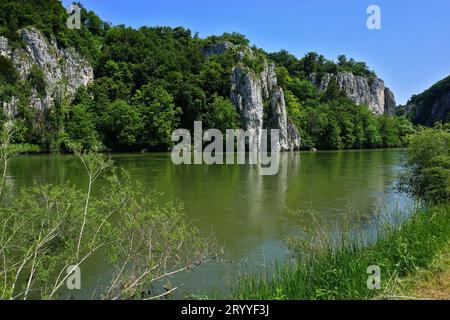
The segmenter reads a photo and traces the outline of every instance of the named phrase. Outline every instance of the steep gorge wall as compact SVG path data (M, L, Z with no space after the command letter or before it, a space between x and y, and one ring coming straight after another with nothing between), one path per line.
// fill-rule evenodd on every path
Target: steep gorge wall
M349 72L341 72L343 73L331 74L327 73L320 76L317 74L310 74L310 81L322 91L326 90L332 80L335 80L339 87L347 96L351 100L357 104L362 105L367 105L374 114L382 115L383 114L393 114L396 106L396 102L393 92L385 86L384 81L380 79L368 79L361 76L357 76Z
M246 56L253 57L253 50L247 47L241 50L236 52L236 64L231 73L231 88L230 97L241 118L242 129L247 130L253 130L256 132L259 148L262 140L262 129L280 129L279 151L290 151L299 150L301 145L301 137L296 127L289 119L283 90L278 84L277 76L275 70L275 65L265 61L261 72L257 72L248 67L242 62ZM208 58L212 56L227 53L229 50L237 48L232 44L224 41L209 46L202 49L204 56Z
M450 121L450 91L447 91L436 98L429 106L423 104L415 106L416 114L415 122L428 126L433 126L436 122L440 121L445 123Z
M434 126L435 123L440 121L445 123L450 121L450 76L449 76L439 81L431 87L420 94L413 96L410 100L408 105L400 107L399 110L403 110L405 113L409 113L415 123L427 126Z
M79 87L89 85L94 79L94 74L93 69L87 61L83 58L72 48L62 48L57 45L55 41L48 41L42 33L33 28L27 28L19 31L24 46L12 49L7 38L0 37L0 55L11 59L17 71L21 81L26 81L30 75L33 66L37 66L43 72L45 84L45 94L39 94L33 87L28 103L30 107L43 112L47 111L53 107L56 98L61 96L70 101L73 99L76 92ZM12 117L17 111L17 97L13 97L8 101L0 101L4 111Z
M291 151L300 149L301 139L299 133L288 117L284 94L282 88L278 86L274 65L266 63L262 72L258 74L241 64L239 64L233 69L231 79L231 99L236 107L241 116L242 125L244 130L255 130L258 137L258 144L261 143L263 129L280 129L279 149L282 151ZM265 113L267 113L268 119L264 120Z

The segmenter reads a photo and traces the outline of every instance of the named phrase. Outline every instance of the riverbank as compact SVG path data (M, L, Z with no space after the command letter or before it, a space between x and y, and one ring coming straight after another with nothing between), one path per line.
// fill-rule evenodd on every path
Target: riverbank
M336 299L340 300L349 299L399 299L401 279L411 278L418 275L421 270L431 268L437 256L448 247L450 236L450 204L445 204L419 210L403 223L383 225L383 230L378 229L377 240L369 245L365 245L367 239L344 235L339 243L332 246L331 242L315 251L307 253L297 254L296 262L278 269L272 279L256 278L247 278L243 280L233 294L233 298L240 300L257 299L280 299L297 300ZM380 267L381 275L381 281L379 289L370 289L368 285L373 280L367 272L370 266ZM417 292L425 295L431 283L424 280L423 285L417 284Z
M415 275L401 279L399 279L396 285L397 289L397 299L404 299L427 300L450 300L450 241L441 252L437 256L430 266L424 269L419 269Z

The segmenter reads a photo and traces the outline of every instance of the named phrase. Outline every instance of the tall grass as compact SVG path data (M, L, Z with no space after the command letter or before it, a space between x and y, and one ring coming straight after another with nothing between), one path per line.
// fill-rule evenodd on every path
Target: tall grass
M371 239L363 235L355 233L351 228L346 228L340 233L339 240L331 239L329 231L319 227L313 237L304 237L299 241L294 241L292 248L295 255L295 262L278 268L272 278L244 278L233 293L233 298L241 300L259 299L270 300L279 300L283 299L294 300L335 299L341 300L359 299L390 298L394 283L397 278L414 273L419 268L427 267L432 261L436 255L450 241L450 205L446 204L423 209L418 209L410 218L399 223L388 219L383 219L383 223L375 223L376 237ZM379 266L381 270L381 290L368 290L367 282L370 275L367 272L368 266ZM304 243L309 243L309 248L305 249Z

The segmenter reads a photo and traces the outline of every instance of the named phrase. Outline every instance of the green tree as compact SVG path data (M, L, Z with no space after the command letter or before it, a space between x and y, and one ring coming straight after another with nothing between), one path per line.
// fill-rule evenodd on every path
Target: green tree
M397 147L401 146L401 142L399 128L395 120L386 115L384 115L379 117L381 136L382 134L383 146L386 147Z
M106 254L115 271L111 283L101 288L101 292L92 292L87 295L107 299L156 299L166 297L177 289L161 294L144 294L171 276L187 271L215 259L217 251L213 242L202 237L199 231L186 220L182 205L178 203L162 203L160 194L147 190L125 172L117 173L108 157L97 153L98 148L90 151L83 150L81 144L69 143L70 148L75 152L88 177L87 193L66 185L36 185L18 190L5 190L5 173L1 177L0 228L2 232L0 239L0 299L17 299L26 300L31 298L48 299L60 298L60 291L72 273L67 272L69 266L83 269L90 257L99 253ZM10 124L1 132L0 157L1 170L5 172L11 156L21 151L10 144L11 128ZM107 186L97 192L96 198L91 194L96 181L102 176L106 178Z
M98 121L101 134L102 134L105 145L109 148L116 150L135 150L139 148L138 141L139 135L144 128L144 120L136 106L133 106L122 100L118 100L106 105L102 112Z
M377 119L371 115L369 114L365 120L364 125L365 123L365 142L366 140L365 146L369 148L377 148L382 146L383 144L383 140L380 131L379 123Z
M218 62L214 60L209 60L203 65L200 74L200 81L202 82L202 86L205 92L209 97L213 97L215 95L223 95L228 93L223 90L229 86L229 72Z
M407 165L408 173L404 175L402 182L402 186L407 188L415 195L432 202L448 202L450 199L450 127L437 126L435 129L427 128L422 128L418 133L414 134L409 137L409 156Z
M213 102L209 106L208 118L206 119L206 123L203 124L207 128L211 128L218 129L224 132L228 129L236 129L240 127L240 117L236 110L235 106L231 102L230 100L219 96L215 96Z
M74 142L79 143L85 149L90 149L99 145L100 141L96 130L93 113L89 112L87 107L83 105L76 105L71 108L69 114L69 118L66 127L67 139Z
M178 126L180 117L180 109L175 106L172 96L163 88L159 85L154 86L150 84L137 91L133 99L133 104L137 106L141 112L144 128L141 133L140 139L140 143L145 147L161 149L165 149L172 145L171 136L174 129Z
M30 73L27 80L30 84L41 96L45 95L46 86L46 82L44 74L42 70L37 65L33 65L31 69L30 68Z

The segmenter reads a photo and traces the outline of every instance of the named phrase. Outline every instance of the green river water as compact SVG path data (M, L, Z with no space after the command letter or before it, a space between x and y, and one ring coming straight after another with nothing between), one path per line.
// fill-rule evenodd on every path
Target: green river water
M298 230L299 222L281 207L313 209L322 219L337 223L352 207L352 211L369 212L377 208L412 207L412 201L395 190L395 180L406 158L405 150L377 150L371 151L327 152L282 154L278 176L261 176L255 167L250 165L182 166L173 165L169 154L124 154L112 155L116 164L125 168L136 178L151 188L164 193L164 200L178 199L184 203L187 216L206 234L213 234L218 243L225 251L224 261L210 264L171 280L175 284L180 287L179 298L187 292L197 294L226 293L241 275L265 273L275 263L284 261L287 256L285 241L288 235ZM16 187L31 185L33 181L47 183L64 183L68 181L84 190L87 179L76 158L64 155L20 156L12 160L8 172L8 182ZM98 256L82 269L82 290L71 294L77 298L88 298L87 294L107 281L111 271L104 259Z

